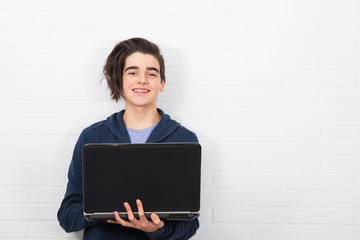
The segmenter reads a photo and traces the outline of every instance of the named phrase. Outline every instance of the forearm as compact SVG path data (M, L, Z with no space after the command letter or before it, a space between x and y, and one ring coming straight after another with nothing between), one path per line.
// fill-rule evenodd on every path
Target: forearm
M81 203L77 203L63 202L58 212L58 219L61 227L67 232L72 232L81 230L93 224L86 221L83 214L83 204Z

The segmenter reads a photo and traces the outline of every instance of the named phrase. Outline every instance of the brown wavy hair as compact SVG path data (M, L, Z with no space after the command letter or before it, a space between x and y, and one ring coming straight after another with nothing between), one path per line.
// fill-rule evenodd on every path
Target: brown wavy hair
M165 66L163 56L161 55L159 47L155 44L145 39L141 38L130 38L132 39L125 40L117 44L109 55L103 68L103 73L109 87L111 96L116 102L121 99L121 97L125 99L123 91L123 73L125 65L126 58L130 55L136 52L140 52L146 54L150 54L155 57L158 61L160 66L160 74L161 82L165 81Z

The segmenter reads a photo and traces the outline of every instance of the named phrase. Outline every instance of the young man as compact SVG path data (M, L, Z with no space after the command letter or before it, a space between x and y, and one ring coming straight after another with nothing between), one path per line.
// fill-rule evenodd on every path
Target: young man
M109 220L105 223L90 223L85 220L83 214L82 171L82 147L87 143L122 143L167 142L198 142L196 135L171 118L161 110L157 108L157 95L163 91L166 82L164 61L157 45L141 38L134 38L118 43L108 57L103 71L113 99L118 101L121 97L125 99L125 110L115 113L103 121L94 124L83 130L76 144L68 174L68 183L66 193L58 212L58 220L66 232L78 231L84 229L84 240L103 239L109 240L116 239L168 239L188 239L194 235L199 227L198 219L190 221L162 221L154 212L149 221L144 215L144 210L141 200L136 201L140 219L135 218L129 203L123 203L128 213L129 221L120 218L118 212L114 212L115 220Z

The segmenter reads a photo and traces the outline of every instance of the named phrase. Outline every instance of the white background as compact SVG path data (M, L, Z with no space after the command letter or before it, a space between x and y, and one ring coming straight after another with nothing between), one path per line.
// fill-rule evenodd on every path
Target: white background
M137 36L146 38L158 44L165 56L167 83L165 92L160 96L159 107L197 134L203 147L203 162L201 227L194 239L291 240L360 240L360 0L202 0L198 1L134 0L130 1L108 0L94 1L0 0L0 239L80 239L81 233L66 234L57 224L56 213L65 191L67 171L75 143L81 130L123 108L123 104L111 101L101 74L107 56L118 41Z

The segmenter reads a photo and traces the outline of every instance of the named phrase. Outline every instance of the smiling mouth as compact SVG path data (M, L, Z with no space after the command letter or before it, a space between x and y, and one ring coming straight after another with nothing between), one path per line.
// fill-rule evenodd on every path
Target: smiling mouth
M132 89L133 92L140 93L146 93L150 92L150 90L144 89Z

